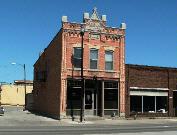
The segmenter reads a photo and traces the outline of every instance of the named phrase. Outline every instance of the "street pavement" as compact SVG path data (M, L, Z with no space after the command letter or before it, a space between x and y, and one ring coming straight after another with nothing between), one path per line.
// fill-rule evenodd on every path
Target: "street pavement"
M103 134L103 135L107 134L118 135L116 134L123 135L140 135L138 134L145 135L171 135L172 134L176 135L177 133L177 120L176 118L170 119L139 119L135 120L131 119L130 120L120 119L113 119L95 120L89 119L86 121L82 123L79 122L79 119L75 119L75 122L70 119L63 119L59 121L54 119L33 114L27 111L23 111L21 107L5 107L5 112L4 116L0 116L0 135L11 135L11 134L15 135L19 134L28 135L32 134L35 135L43 135L50 134L48 135L63 134L74 134L72 135L81 134L86 134L84 135L91 134Z
M166 131L164 132L147 132L133 133L121 133L109 134L112 135L176 135L177 133L176 131ZM91 134L94 135L101 135L99 134ZM88 134L83 134L86 135L90 135ZM108 135L106 134L101 134L104 135Z
M116 134L123 135L134 135L138 134L147 135L151 134L152 135L159 134L163 135L168 134L172 135L177 133L176 129L177 127L175 126L164 127L162 126L154 126L156 127L151 126L147 126L145 125L140 127L138 126L125 127L117 126L99 126L93 125L95 126L36 126L30 127L32 126L22 127L12 126L4 127L0 127L0 135L7 135L5 134L12 135L30 135L47 135L45 134L52 135L62 134L67 135L79 135L77 134L86 135L91 135L89 134L96 135L100 134L103 135L107 135L105 134L112 135L118 135Z

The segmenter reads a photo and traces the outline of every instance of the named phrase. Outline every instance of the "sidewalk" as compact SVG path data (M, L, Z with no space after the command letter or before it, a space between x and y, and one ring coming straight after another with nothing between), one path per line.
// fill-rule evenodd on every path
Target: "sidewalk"
M61 125L66 125L70 126L75 125L134 125L139 124L137 125L146 124L164 124L173 123L177 123L177 118L160 118L162 119L157 118L153 119L145 118L139 118L135 120L133 119L110 119L94 120L88 120L84 121L81 123L79 119L77 119L73 121L71 120L73 119L64 119L60 120Z
M35 114L32 113L27 111L23 111L23 110L18 108L10 107L11 108L6 108L5 113L3 116L0 116L0 124L1 128L3 126L76 126L83 125L92 126L96 125L100 126L109 125L133 125L140 124L138 125L145 124L160 124L177 123L177 118L157 118L153 119L143 118L139 118L139 117L135 120L132 118L126 119L122 118L118 118L110 119L112 118L93 117L86 117L86 121L80 123L79 116L74 119L74 121L73 122L71 118L66 118L59 120L54 119L47 117Z

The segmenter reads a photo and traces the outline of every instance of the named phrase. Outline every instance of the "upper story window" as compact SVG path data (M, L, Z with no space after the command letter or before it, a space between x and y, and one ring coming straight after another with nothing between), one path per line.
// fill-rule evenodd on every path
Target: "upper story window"
M105 51L105 70L113 70L113 51Z
M75 68L81 68L81 47L74 47L74 52L73 59L73 63Z
M98 68L97 63L98 65L98 50L96 49L90 49L90 69L97 69Z

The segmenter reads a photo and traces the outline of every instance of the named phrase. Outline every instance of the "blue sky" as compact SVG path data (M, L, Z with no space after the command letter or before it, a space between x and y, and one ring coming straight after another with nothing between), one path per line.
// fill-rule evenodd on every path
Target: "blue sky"
M84 12L92 12L93 7L97 7L98 15L107 14L107 25L110 26L118 27L121 22L126 22L127 26L126 35L126 63L151 65L156 66L164 66L177 67L177 14L176 10L177 0L66 0L62 1L58 0L0 0L0 77L0 82L14 82L12 80L23 79L23 68L19 66L9 64L12 62L16 62L22 64L26 63L27 69L27 79L33 79L33 65L38 58L39 52L45 48L59 30L61 26L61 15L67 15L70 22L82 22L82 17Z

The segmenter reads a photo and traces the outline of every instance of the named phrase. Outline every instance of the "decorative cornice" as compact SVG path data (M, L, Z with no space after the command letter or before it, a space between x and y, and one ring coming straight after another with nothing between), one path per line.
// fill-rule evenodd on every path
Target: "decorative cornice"
M93 33L98 34L102 34L110 36L113 35L116 37L120 38L121 37L125 35L121 34L117 34L104 32L100 32L90 31L86 30L85 32ZM70 29L66 28L62 30L65 32L75 32L80 33L80 29Z

